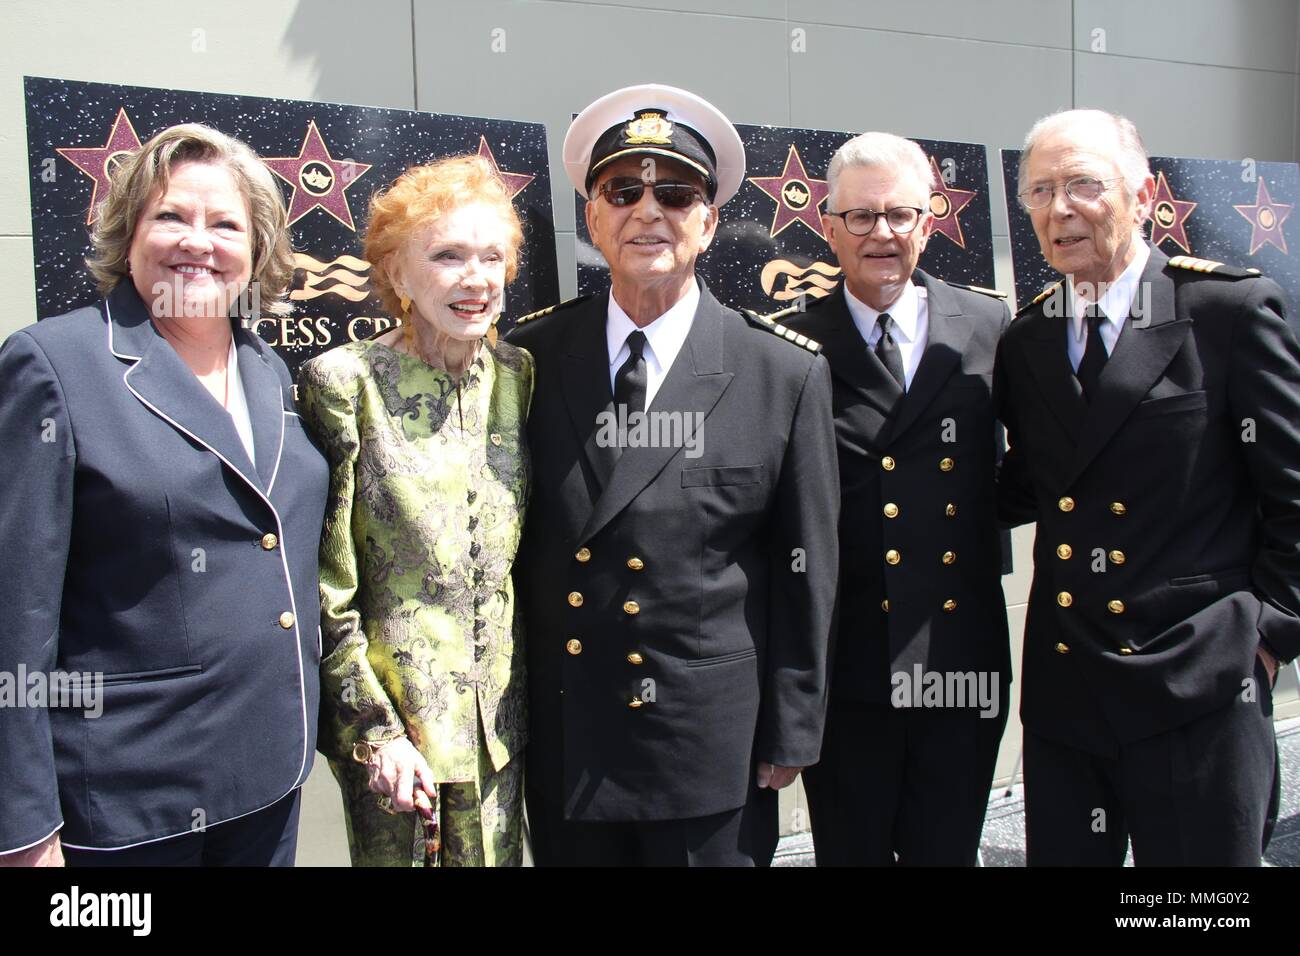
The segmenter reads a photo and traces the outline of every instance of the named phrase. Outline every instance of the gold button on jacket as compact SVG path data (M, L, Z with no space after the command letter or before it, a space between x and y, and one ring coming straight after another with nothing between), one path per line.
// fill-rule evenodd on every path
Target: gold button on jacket
M1122 614L1125 610L1125 605L1123 601L1116 599L1108 602L1107 607L1110 612L1116 614Z
M945 508L945 513L947 517L955 517L957 513L957 506L953 503L948 503Z
M590 561L592 554L590 550L585 547L581 547L575 554L575 558L578 562L583 563Z
M278 537L273 533L266 533L261 540L261 545L264 550L270 551L275 549L278 543Z
M630 570L637 571L643 570L645 566L643 560L638 557L634 556L627 559L626 565Z
M887 471L891 471L895 469L896 465L895 459L890 456L884 456L881 461L882 468Z
M1061 543L1056 549L1057 556L1064 560L1072 557L1072 548L1069 544Z
M891 549L886 552L885 557L886 562L891 565L895 565L899 564L901 560L901 556L900 552L894 549Z
M945 551L942 556L942 563L945 565L950 565L955 563L956 557L955 552L951 551Z
M638 698L634 698L628 702L628 707L632 709L637 709L643 706L643 701Z
M581 641L575 638L566 642L566 649L569 654L576 656L582 653L582 646Z
M947 472L953 470L955 463L953 459L949 457L944 457L939 464L940 471Z
M1126 559L1124 552L1117 550L1111 550L1109 553L1109 560L1116 565L1121 565L1125 563Z
M293 627L295 621L295 617L293 613L286 611L279 616L279 625L284 629L289 629Z
M1124 503L1116 501L1110 504L1110 510L1117 515L1125 515L1127 510Z
M1058 642L1055 646L1055 650L1060 654L1069 654L1069 649L1068 645Z
M1073 600L1072 595L1067 591L1058 592L1057 599L1057 603L1062 607L1071 607Z
M883 511L884 516L891 519L896 517L899 513L899 508L897 504L892 502L884 504Z
M626 655L626 660L633 665L643 665L644 659L641 654L634 652Z
M1073 498L1065 495L1058 500L1058 507L1061 512L1069 512L1073 510L1075 506L1075 502Z
M583 595L579 592L575 591L569 593L567 598L569 605L575 608L582 606L583 602Z
M628 601L623 604L623 611L629 615L637 615L640 611L640 605L635 601Z
M885 612L889 612L890 608L890 603L888 599L884 599L881 603L882 610Z
M957 606L957 602L953 599L944 600L943 609L947 612L951 612L955 610Z

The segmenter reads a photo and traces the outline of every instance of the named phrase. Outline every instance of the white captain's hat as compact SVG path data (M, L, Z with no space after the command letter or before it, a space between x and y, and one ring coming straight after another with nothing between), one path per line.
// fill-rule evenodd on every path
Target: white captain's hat
M720 206L733 197L744 180L746 151L734 126L717 108L699 96L682 89L658 84L643 84L616 90L594 101L573 120L563 144L563 158L566 171L576 190L587 199L592 181L601 168L619 158L631 155L651 155L675 160L698 172L705 181L711 202Z

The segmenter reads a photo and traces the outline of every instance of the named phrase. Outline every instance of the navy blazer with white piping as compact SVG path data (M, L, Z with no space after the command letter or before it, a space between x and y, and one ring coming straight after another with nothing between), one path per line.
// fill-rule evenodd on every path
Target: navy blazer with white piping
M0 853L35 845L58 829L67 846L107 849L136 845L233 819L270 805L306 781L316 740L319 644L317 551L327 489L327 466L294 411L288 369L258 337L236 324L233 331L253 432L256 467L250 462L231 419L149 321L148 310L126 279L101 303L17 331L0 348L0 601L8 618L0 635L0 672L14 676L56 672L102 675L102 692L92 706L0 706Z

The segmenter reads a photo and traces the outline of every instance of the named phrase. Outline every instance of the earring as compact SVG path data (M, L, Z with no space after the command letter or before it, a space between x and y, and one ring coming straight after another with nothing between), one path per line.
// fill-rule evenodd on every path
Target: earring
M399 302L402 313L400 318L403 328L403 332L404 342L409 353L413 340L413 330L409 312L411 300L407 295L400 295Z

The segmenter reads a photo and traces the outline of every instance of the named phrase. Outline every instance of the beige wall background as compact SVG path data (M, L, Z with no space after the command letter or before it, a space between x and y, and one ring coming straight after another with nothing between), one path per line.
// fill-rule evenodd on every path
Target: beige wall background
M859 131L877 127L912 136L986 143L989 153L998 287L1013 290L997 149L1018 146L1032 120L1055 109L1085 105L1123 112L1137 122L1153 154L1294 162L1300 154L1300 1L1292 0L725 0L238 0L181 5L167 0L4 0L2 50L9 66L0 78L0 288L8 289L0 337L35 320L29 187L22 80L27 75L468 114L541 122L548 126L562 292L575 293L573 199L557 159L570 115L604 92L626 84L653 81L688 87L709 99L737 122ZM337 792L322 761L307 786L300 863L347 862ZM1004 581L1017 661L1027 595L1032 527L1015 532L1016 572ZM997 771L1000 783L1010 778L1019 750L1015 699ZM1294 671L1278 686L1279 717L1300 715ZM785 829L806 823L801 793L786 793Z

